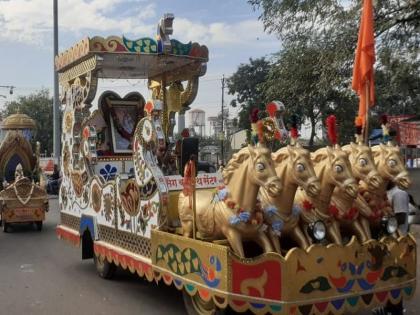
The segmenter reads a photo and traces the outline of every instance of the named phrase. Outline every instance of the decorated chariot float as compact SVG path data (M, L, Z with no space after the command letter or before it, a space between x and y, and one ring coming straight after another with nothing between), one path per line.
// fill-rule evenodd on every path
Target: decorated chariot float
M35 123L28 115L17 113L9 116L0 123L0 215L3 231L7 232L12 224L21 223L35 223L37 230L42 230L43 222L45 219L45 214L48 210L48 197L45 190L41 186L39 182L40 176L39 160L40 146L37 142L35 152L33 152L31 143L32 139L32 132L35 128Z
M386 183L392 181L406 189L409 182L398 148L389 143L371 148L359 140L341 148L334 137L335 117L329 117L331 145L313 152L301 147L293 132L290 144L272 153L269 143L284 135L284 125L281 120L282 104L273 101L267 108L268 116L254 120L255 141L234 154L221 173L196 174L195 161L198 154L197 140L190 138L176 140L174 136L175 114L186 112L196 96L200 77L204 75L209 57L207 48L195 42L185 44L170 38L174 16L168 13L159 22L157 38L96 37L86 38L56 57L56 65L63 90L62 163L63 178L59 195L61 221L56 230L59 237L81 247L82 259L93 258L100 277L111 278L117 265L149 280L173 285L183 293L188 314L214 314L229 307L237 312L250 311L256 314L341 314L381 306L394 306L413 295L416 282L416 244L412 234L400 235L392 211L384 199ZM108 90L97 96L98 82L103 78L146 79L149 90L148 100L136 90L123 96Z

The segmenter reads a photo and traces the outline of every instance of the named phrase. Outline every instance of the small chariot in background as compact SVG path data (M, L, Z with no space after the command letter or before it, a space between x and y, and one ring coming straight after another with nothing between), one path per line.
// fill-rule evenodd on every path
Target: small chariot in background
M11 225L19 223L34 223L38 231L42 230L45 214L48 210L48 197L46 192L39 183L40 170L39 165L39 143L36 144L37 148L34 154L31 143L32 137L32 132L35 128L35 123L28 115L17 113L7 117L1 124L0 149L0 215L3 232L8 232Z

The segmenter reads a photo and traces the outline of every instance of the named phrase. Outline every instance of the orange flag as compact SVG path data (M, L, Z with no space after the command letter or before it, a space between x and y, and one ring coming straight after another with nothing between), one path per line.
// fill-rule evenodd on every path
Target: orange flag
M369 106L373 106L375 101L374 88L374 71L373 66L375 62L375 48L373 18L373 9L372 0L364 0L362 12L361 21L358 37L358 41L354 63L353 73L352 88L360 97L359 104L359 115L365 123L366 115L366 106L368 100L369 102ZM365 85L368 84L368 89Z

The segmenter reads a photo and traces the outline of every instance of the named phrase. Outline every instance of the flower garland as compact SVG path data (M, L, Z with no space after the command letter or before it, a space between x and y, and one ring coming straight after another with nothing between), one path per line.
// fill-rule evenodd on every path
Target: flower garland
M315 209L315 206L308 200L304 200L302 203L302 207L306 212L310 212Z
M29 193L26 197L25 199L20 196L18 192L15 184L14 186L13 184L14 191L18 199L22 205L26 205L28 203L32 196L34 189L35 185L33 184L31 185L31 189Z
M341 219L348 220L350 221L354 219L358 215L359 211L356 207L353 207L351 208L342 215L340 217L340 212L336 206L337 205L331 204L330 204L329 208L329 212L331 216L338 220Z
M256 209L252 212L242 208L236 202L229 198L229 192L226 186L219 186L213 198L213 202L219 202L221 201L225 203L227 207L231 209L235 213L229 219L229 224L233 226L243 223L255 225L259 225L263 224L262 229L266 230L267 226L262 223L264 223L264 214L268 217L274 216L277 212L277 207L270 205L263 209L260 202L257 202ZM282 229L284 225L284 220L278 219L271 222L271 227L276 235L280 235Z
M280 236L281 232L282 231L284 226L284 221L280 218L276 218L278 219L272 220L271 224L271 228L274 233L275 234L279 236ZM273 216L278 216L278 208L273 205L269 205L263 209L266 217L271 218L275 217Z

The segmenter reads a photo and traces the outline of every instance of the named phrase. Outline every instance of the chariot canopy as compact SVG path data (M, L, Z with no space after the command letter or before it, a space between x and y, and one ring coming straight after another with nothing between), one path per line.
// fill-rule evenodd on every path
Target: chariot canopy
M110 36L106 38L96 36L91 38L87 37L56 57L55 62L56 68L59 73L59 79L62 84L67 84L79 77L90 73L99 78L147 79L159 82L164 81L168 84L178 81L185 81L205 74L209 54L207 47L194 42L184 43L168 37L173 33L172 23L174 18L173 14L165 14L158 26L158 33L155 38L144 37L133 40L129 39L124 36Z

